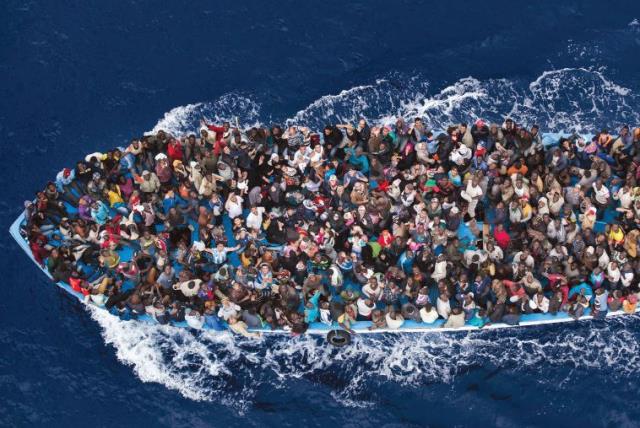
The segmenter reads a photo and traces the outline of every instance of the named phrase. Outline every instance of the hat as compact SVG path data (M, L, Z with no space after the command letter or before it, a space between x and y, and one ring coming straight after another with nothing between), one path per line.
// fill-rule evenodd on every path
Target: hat
M196 250L197 251L204 251L206 247L203 241L195 241L194 242L192 245L192 249Z
M182 165L182 161L178 159L174 160L172 165L173 165L174 168L179 167L177 166Z
M151 173L147 170L144 170L142 173L143 177L145 175L147 175Z
M64 168L63 171L63 176L66 178L70 176L71 172L72 171L68 168Z
M452 214L456 214L459 213L459 209L455 206L453 206L450 211L451 211Z
M167 155L163 153L160 153L156 155L154 159L156 160L167 159Z

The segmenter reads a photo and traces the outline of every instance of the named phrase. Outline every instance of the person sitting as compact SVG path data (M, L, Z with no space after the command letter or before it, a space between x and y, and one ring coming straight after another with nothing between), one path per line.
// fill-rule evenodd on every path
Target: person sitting
M434 307L429 303L427 303L420 309L419 314L421 319L423 323L431 324L435 322L439 317L438 313Z
M401 328L404 323L405 319L404 318L401 314L394 311L395 310L390 310L385 316L385 320L387 328L392 329L397 329Z
M445 328L459 328L465 326L465 314L461 307L454 307L451 311L446 321L442 327Z

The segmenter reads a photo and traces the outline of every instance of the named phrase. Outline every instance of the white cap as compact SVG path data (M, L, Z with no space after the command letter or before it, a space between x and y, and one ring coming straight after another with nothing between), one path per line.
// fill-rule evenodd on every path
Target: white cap
M192 249L194 249L198 251L203 251L206 247L206 245L201 241L194 241L194 242L192 245Z

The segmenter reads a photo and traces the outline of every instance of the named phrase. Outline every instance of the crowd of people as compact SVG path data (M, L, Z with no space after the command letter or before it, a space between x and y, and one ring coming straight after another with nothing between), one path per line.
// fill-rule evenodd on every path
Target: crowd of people
M259 329L281 329L301 334L313 323L322 322L351 332L355 321L370 321L369 329L398 329L408 320L454 328L499 323L518 324L523 315L535 313L605 316L608 311L635 312L639 294L640 266L637 255L640 226L640 128L619 127L613 134L604 128L591 139L572 134L545 146L538 125L524 127L507 118L501 125L477 120L472 124L458 123L436 134L418 117L408 123L400 118L392 125L370 126L364 118L353 124L328 125L317 133L305 127L276 125L242 130L227 123L213 125L202 121L199 133L180 136L161 131L131 141L127 147L90 154L71 168L66 168L28 203L22 231L37 262L45 266L55 280L64 282L90 302L126 319L148 315L162 324L186 322L192 328L228 329L253 338Z

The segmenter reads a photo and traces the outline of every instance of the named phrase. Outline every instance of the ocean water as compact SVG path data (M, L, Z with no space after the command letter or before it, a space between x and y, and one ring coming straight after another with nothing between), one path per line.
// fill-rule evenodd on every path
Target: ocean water
M123 144L131 137L162 128L176 133L192 131L200 118L239 120L240 124L303 123L319 128L327 122L353 120L362 115L373 121L393 121L396 116L422 116L433 128L461 120L512 118L553 131L588 131L640 122L640 5L636 2L473 2L368 1L342 2L188 1L50 2L4 0L0 6L0 164L1 176L0 228L6 231L26 200L54 174L83 154ZM0 292L0 426L360 426L578 426L631 427L640 425L640 319L636 316L626 319L475 333L357 337L351 347L338 350L327 347L321 338L267 337L256 343L230 336L124 322L82 306L48 282L4 232L0 236L2 286Z

